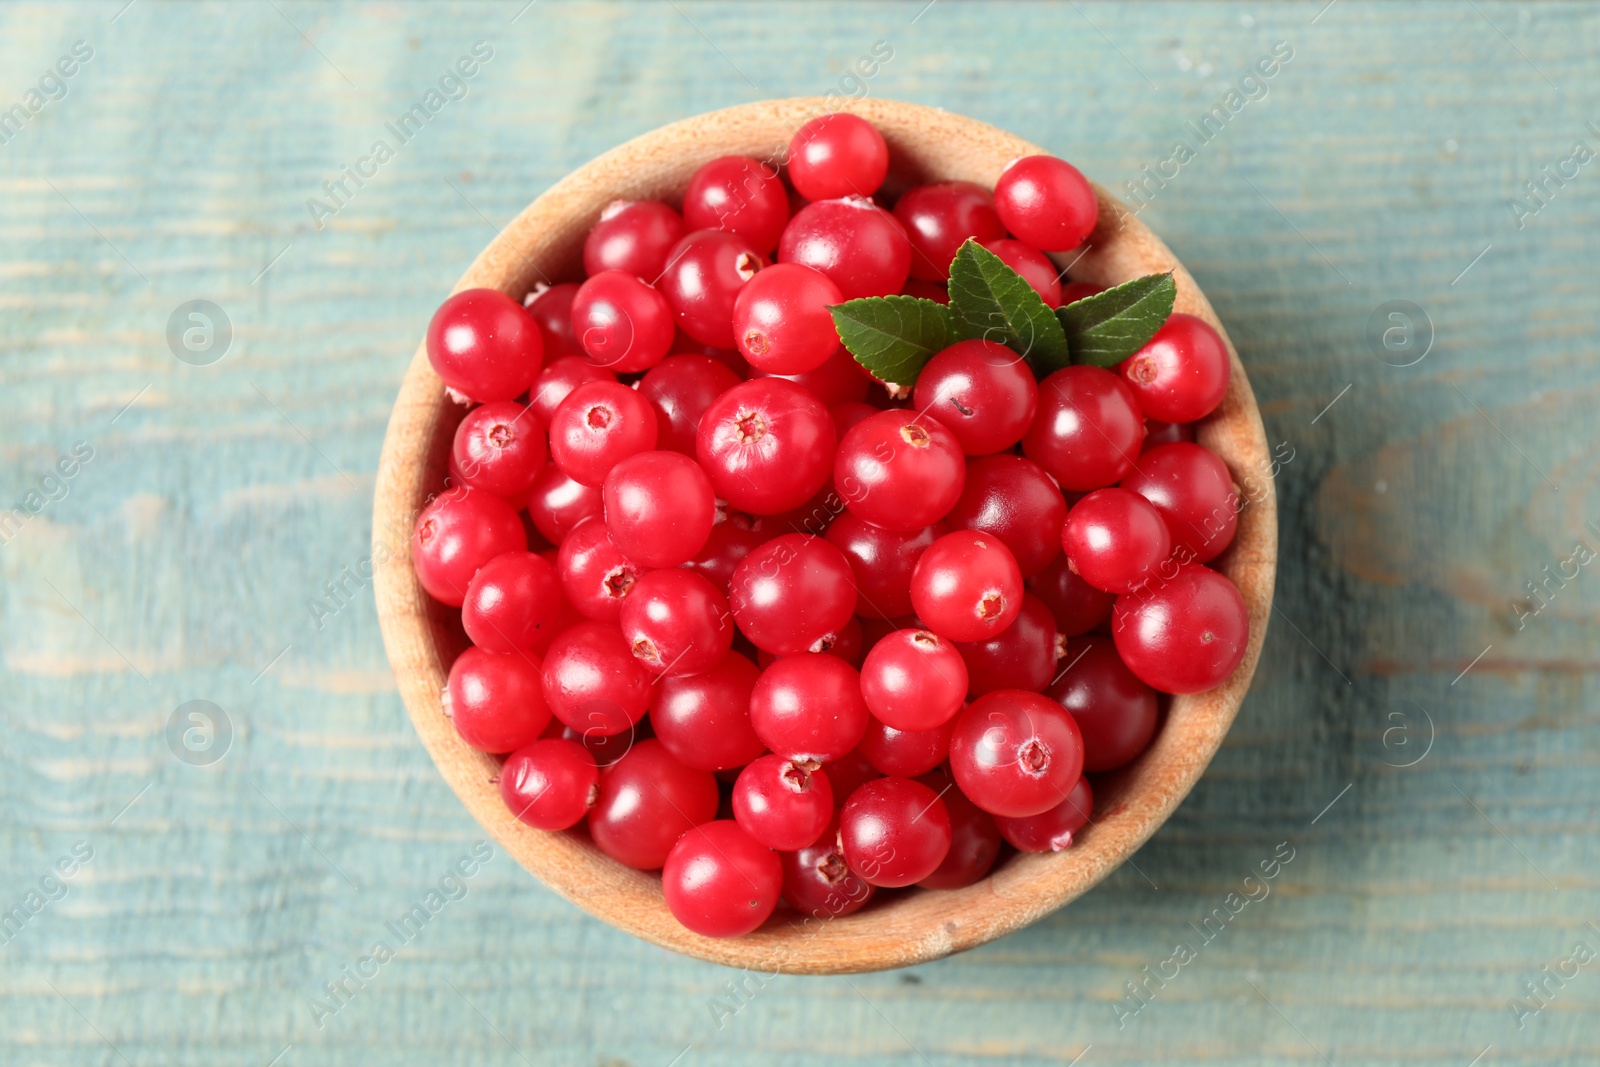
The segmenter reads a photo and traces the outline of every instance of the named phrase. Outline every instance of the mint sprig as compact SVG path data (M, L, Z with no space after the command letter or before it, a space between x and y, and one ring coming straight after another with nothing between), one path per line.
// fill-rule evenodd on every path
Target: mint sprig
M949 295L953 325L960 340L983 339L1009 346L1029 362L1039 377L1068 365L1068 349L1063 326L1031 285L1001 259L970 238L958 250L950 266Z
M1176 286L1171 272L1138 278L1080 300L1058 310L1057 315L1065 332L1072 362L1107 368L1115 366L1144 346L1166 321L1173 309L1176 293Z
M935 301L903 295L855 299L829 308L838 334L845 347L859 363L880 381L911 387L927 360L952 343L950 309Z

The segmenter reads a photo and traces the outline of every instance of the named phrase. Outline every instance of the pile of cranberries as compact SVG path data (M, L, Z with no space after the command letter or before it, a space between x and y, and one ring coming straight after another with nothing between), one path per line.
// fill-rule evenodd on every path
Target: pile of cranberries
M498 785L515 817L542 830L584 832L616 862L663 873L665 900L683 925L706 936L738 936L761 926L779 903L825 919L859 910L878 889L962 887L985 876L1006 844L1027 852L1063 849L1091 817L1090 773L1122 768L1149 747L1161 717L1159 694L1206 691L1226 678L1244 657L1249 625L1240 593L1209 563L1233 540L1240 498L1223 460L1194 441L1191 425L1220 403L1229 378L1227 348L1205 322L1179 313L1118 369L1071 365L1038 381L1016 352L986 340L963 340L934 355L911 388L886 388L843 350L828 308L854 298L904 293L939 299L957 247L974 238L1010 264L1053 307L1097 289L1065 281L1044 253L1078 248L1096 225L1095 194L1076 168L1049 156L1016 160L991 191L964 181L915 186L885 206L886 141L868 122L844 113L816 117L795 134L783 174L749 157L718 158L696 171L676 208L660 201L616 202L599 215L582 249L587 281L543 286L523 304L491 289L457 292L432 316L426 351L452 396L471 405L454 436L448 485L417 517L411 557L423 588L459 614L470 645L451 666L444 708L468 745L504 757Z

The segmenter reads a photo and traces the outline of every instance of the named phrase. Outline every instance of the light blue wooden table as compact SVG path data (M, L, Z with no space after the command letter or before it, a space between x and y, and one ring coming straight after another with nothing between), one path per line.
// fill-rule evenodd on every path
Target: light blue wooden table
M4 756L0 774L0 1062L9 1065L436 1065L1033 1064L1572 1064L1600 1062L1600 962L1573 958L1577 944L1600 950L1600 731L1595 727L1600 529L1600 373L1596 353L1600 150L1600 8L1496 3L1172 5L734 5L173 3L0 6L0 504L0 637ZM1253 693L1209 775L1130 867L1046 922L971 954L898 973L835 979L778 978L730 1000L728 971L674 957L600 925L551 895L499 852L442 882L481 835L433 770L396 698L364 580L373 474L390 401L432 307L497 228L567 170L624 139L681 116L752 99L834 91L924 101L975 115L1057 150L1113 190L1152 172L1144 213L1205 287L1244 355L1273 442L1286 442L1278 613ZM323 184L339 178L476 43L493 53L417 135L335 206ZM389 963L364 962L375 940L435 890L438 909ZM1292 853L1265 898L1204 924L1282 842ZM1179 941L1196 957L1136 1001L1126 985L1165 971ZM231 337L178 313L194 299L219 306ZM851 72L878 41L894 53L869 80ZM1271 78L1246 78L1277 47L1293 54Z

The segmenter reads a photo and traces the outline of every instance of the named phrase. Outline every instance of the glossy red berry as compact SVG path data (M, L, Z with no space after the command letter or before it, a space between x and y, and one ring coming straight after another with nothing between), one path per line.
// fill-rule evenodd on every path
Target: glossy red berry
M1210 450L1191 442L1178 442L1151 449L1140 456L1137 465L1122 481L1122 487L1138 494L1154 505L1166 522L1175 546L1186 547L1195 562L1207 563L1223 551L1235 538L1242 499L1223 460Z
M994 205L1001 221L1014 236L1041 251L1056 252L1078 248L1095 228L1098 208L1093 187L1074 166L1054 157L1041 155L1021 158L1008 165L995 184Z
M1062 306L1062 294L1059 268L1041 252L1024 242L1002 238L982 242L983 247L992 252L1021 277L1033 288L1047 306L1053 309Z
M653 739L636 742L619 760L600 771L600 796L587 822L592 838L602 852L629 867L648 871L662 867L675 843L686 832L715 818L719 801L716 779L710 772L690 769L674 759L660 743Z
M1107 287L1087 282L1062 282L1062 306L1067 306L1077 301L1104 291Z
M857 598L850 564L836 547L816 536L787 533L756 548L736 567L730 588L730 606L739 629L760 649L782 655L826 650L855 613Z
M1038 406L1038 389L1029 366L1010 347L980 339L957 342L935 355L918 375L913 396L914 409L932 415L954 434L967 456L980 456L1008 449L1019 441L1033 420Z
M717 398L701 417L697 455L718 496L735 509L758 515L774 515L801 506L823 487L831 475L836 436L828 409L807 389L781 378L759 378L735 386Z
M1132 390L1117 376L1099 367L1077 365L1054 372L1040 383L1038 413L1022 439L1023 454L1041 464L1064 490L1084 492L1114 484L1133 468L1144 432L1143 418Z
M543 736L547 738L557 737L580 745L591 755L602 770L613 765L629 752L636 743L650 738L648 719L619 734L609 735L598 734L589 729L581 731L575 730L555 719Z
M509 811L522 822L542 830L555 831L568 829L583 819L599 800L599 772L595 759L582 745L563 739L534 740L510 754L501 768L499 784L502 797Z
M823 920L846 916L860 910L872 896L874 888L849 869L838 840L836 819L814 845L797 851L780 853L784 874L783 897L796 911Z
M692 177L684 196L683 215L689 230L719 229L738 234L749 240L759 254L767 254L776 246L789 214L788 194L774 168L752 158L727 155L702 166Z
M1133 761L1149 746L1158 726L1159 708L1156 692L1138 678L1125 666L1109 638L1090 636L1071 644L1068 655L1070 666L1045 692L1071 713L1083 736L1086 772L1112 771Z
M968 695L974 698L1002 689L1023 689L1036 692L1043 691L1057 675L1065 638L1058 635L1054 617L1047 606L1035 597L1024 595L1018 616L1009 627L984 641L956 645L966 665L969 679Z
M767 535L753 529L750 520L743 515L731 514L725 520L714 525L700 553L683 566L704 576L720 591L725 593L729 590L734 572L738 565L749 553L769 539Z
M758 928L774 911L783 885L783 871L778 855L757 841L734 821L723 820L706 823L688 831L674 844L666 860L662 878L663 893L669 909L683 926L703 936L725 938L742 936Z
M462 608L462 626L474 644L487 651L508 654L533 650L548 636L564 617L565 609L559 578L555 567L542 556L527 551L511 551L492 559L481 567L468 584Z
M582 349L573 334L570 311L573 298L580 287L578 283L563 283L547 286L541 282L525 301L526 310L538 325L543 342L543 355L546 364L570 356L583 357Z
M943 535L924 551L912 576L911 597L917 615L929 629L950 641L984 641L1009 627L1020 611L1023 593L1022 578L1014 557L997 537L965 530Z
M951 821L952 841L945 858L935 870L916 884L926 889L957 889L976 883L988 874L998 856L1002 842L994 817L971 802L953 784L946 773L939 771L926 776L922 781L939 795Z
M966 470L961 447L955 435L934 417L905 410L888 410L865 419L850 429L839 445L834 464L834 483L849 510L868 522L887 529L910 531L931 525L945 516L960 498Z
M644 716L650 700L651 678L633 657L628 643L614 623L580 622L557 636L548 649L543 664L544 694L553 714L568 726L583 733L607 736L626 732Z
M767 263L750 242L737 234L719 230L703 230L684 237L672 250L658 285L673 311L680 328L698 343L726 349L735 347L732 317L737 294Z
M469 412L458 427L452 443L452 465L466 485L510 499L525 499L547 458L547 449L544 427L528 407L514 401L495 401L480 406Z
M1174 423L1191 423L1211 413L1221 402L1226 393L1230 375L1229 353L1220 335L1203 319L1182 313L1173 313L1145 346L1121 363L1120 372L1137 396L1142 411L1151 418Z
M722 362L707 356L682 354L669 356L645 374L636 390L650 402L656 413L658 425L657 447L695 457L699 422L705 411L718 396L740 383L741 379Z
M801 264L825 274L838 288L844 300L899 294L910 272L911 246L902 225L892 214L865 196L848 196L840 199L818 200L801 209L786 225L777 252L779 263Z
M599 516L604 512L600 488L576 482L553 463L547 465L536 479L529 496L527 506L528 513L539 533L552 543L560 544L571 530L586 519Z
M583 254L585 273L591 276L610 270L618 270L653 283L666 265L669 253L685 233L683 218L667 204L652 200L619 200L607 205L586 237Z
M643 371L660 362L669 353L677 329L671 309L662 293L635 275L615 270L607 270L589 277L574 296L571 313L575 337L592 363L619 373Z
M653 675L686 675L699 673L715 666L730 650L734 627L726 597L705 578L688 570L674 567L650 572L642 577L622 603L620 626L636 660Z
M842 345L837 347L824 363L810 371L797 374L772 375L762 370L752 376L774 376L783 377L805 387L830 408L843 403L865 400L873 380Z
M936 729L951 720L961 708L969 687L968 671L958 650L948 641L929 631L908 629L893 632L880 640L868 651L861 673L861 692L868 708L876 719L900 731L924 731Z
M411 542L412 565L419 581L431 597L447 606L461 607L473 575L487 562L506 552L527 550L527 537L522 523L510 504L490 493L460 486L438 495L419 513Z
M834 352L840 343L828 307L844 302L839 287L824 274L803 264L786 262L761 270L739 290L733 307L732 330L739 351L753 368L778 374L797 374L820 367Z
M859 747L836 760L825 762L824 767L834 792L836 805L841 807L851 793L867 782L882 777L865 758Z
M595 519L581 523L562 541L557 558L556 569L566 601L581 615L591 620L613 622L619 620L622 605L645 572L645 568L626 558L616 546L604 522Z
M538 417L543 428L549 426L559 405L574 388L591 381L615 381L615 375L609 370L595 366L582 356L572 355L558 358L546 363L529 390L529 406Z
M732 806L736 822L754 838L768 848L791 851L815 845L834 815L834 797L826 775L818 766L807 761L796 761L776 755L767 755L754 760L741 771L732 789Z
M911 614L910 582L916 565L923 551L936 539L937 527L932 525L911 531L883 529L847 510L828 526L825 538L845 555L853 570L858 596L857 611L863 615L887 619Z
M1019 818L995 817L996 827L1007 842L1023 852L1052 852L1071 847L1075 835L1090 822L1093 808L1092 790L1087 777L1081 777L1061 803L1041 814Z
M869 713L861 695L858 671L840 658L829 655L797 654L780 658L764 671L751 693L750 716L755 733L772 752L790 759L807 759L822 763L842 757L853 749L865 731Z
M1125 488L1108 488L1089 493L1073 506L1062 529L1061 543L1073 568L1090 584L1112 593L1126 593L1157 577L1158 567L1172 555L1172 541L1166 523L1159 511L1147 499Z
M1142 448L1142 454L1165 444L1194 441L1194 429L1192 424L1169 423L1147 418L1145 422L1146 430Z
M1197 564L1181 567L1170 580L1163 577L1116 601L1112 616L1112 629L1118 654L1137 677L1160 692L1178 694L1202 692L1214 688L1233 673L1245 656L1250 635L1247 608L1237 588L1222 574Z
M543 355L543 341L536 322L517 301L494 289L466 289L448 298L432 316L425 339L430 364L446 386L467 399L481 403L498 400L511 400L526 391L539 371Z
M1058 631L1069 637L1089 632L1106 620L1110 615L1115 595L1093 587L1073 571L1065 555L1061 554L1046 570L1026 581L1027 590L1045 603L1055 617Z
M836 112L814 118L800 127L790 142L788 158L788 173L795 190L808 201L819 201L852 195L868 197L878 190L889 170L889 152L885 139L872 124L851 113Z
M914 780L888 776L862 785L849 796L840 813L840 835L844 856L851 869L869 883L883 887L898 887L914 884L934 873L949 852L952 836L950 816L938 792Z
M573 390L557 409L550 425L550 451L553 462L570 477L586 485L600 486L613 466L624 458L653 449L658 439L658 422L648 400L636 391L615 381L597 381L584 384Z
M448 674L445 709L460 736L473 748L492 753L509 753L537 739L550 721L551 712L542 694L539 661L526 653L504 655L469 646L456 660Z
M905 228L914 249L911 270L912 277L937 281L947 280L951 262L960 246L968 239L983 241L1004 238L1006 234L988 190L972 182L950 181L914 187L899 198L893 212Z
M914 731L897 730L875 716L870 721L857 750L877 772L887 776L914 777L927 773L945 761L948 755L949 740L953 727L952 721L928 730Z
M921 258L919 253L913 252L913 277L909 278L902 291L902 295L931 300L940 304L949 305L948 282L924 279L915 276L916 261Z
M671 451L648 451L621 460L608 473L604 485L605 520L613 541L625 555L648 567L675 567L694 558L702 549L715 521L715 496L709 478L693 459Z
M742 767L767 751L750 724L750 695L761 672L753 662L737 652L730 652L709 669L696 675L663 677L656 685L648 716L658 740L684 765L701 770L720 771Z
M1082 773L1084 745L1077 725L1059 704L1041 695L1020 690L1000 690L976 700L958 717L951 739L950 765L960 790L977 805L994 815L1021 817L1042 813L1064 800Z
M1042 467L1030 460L1008 453L969 459L962 496L943 521L947 529L963 529L992 534L1009 547L1025 580L1041 572L1062 554L1059 532L1067 517L1067 506L1059 489Z

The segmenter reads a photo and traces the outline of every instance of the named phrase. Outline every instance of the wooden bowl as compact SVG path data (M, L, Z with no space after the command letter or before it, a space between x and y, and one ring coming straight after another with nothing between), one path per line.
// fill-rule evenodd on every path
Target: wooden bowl
M440 693L463 638L454 611L431 603L413 574L407 546L416 513L443 484L449 441L464 409L449 401L420 344L399 393L386 436L376 483L374 518L375 595L388 655L414 725L451 788L499 845L552 889L607 923L661 946L701 959L768 973L849 973L900 967L946 956L1011 933L1069 902L1095 885L1151 836L1191 789L1220 745L1250 684L1269 618L1276 556L1276 523L1271 462L1257 406L1231 341L1232 378L1226 399L1198 429L1198 439L1226 460L1246 498L1234 545L1214 564L1238 585L1248 607L1252 633L1242 666L1221 686L1205 694L1176 697L1152 746L1134 765L1096 783L1096 819L1065 852L1012 855L984 880L963 890L898 892L851 916L822 921L781 911L751 936L725 940L702 937L679 926L665 905L658 875L623 868L578 834L539 832L516 821L505 808L497 786L498 760L467 747L443 713ZM645 134L584 165L532 202L476 259L455 288L491 287L520 299L537 281L580 279L583 237L605 204L617 198L657 198L677 203L693 171L708 160L731 153L776 160L798 126L826 109L821 99L789 99L749 104L690 118ZM864 99L847 105L882 131L892 151L891 191L919 181L960 179L992 187L1008 160L1046 151L995 127L929 106ZM1099 187L1100 224L1071 269L1071 278L1109 285L1151 272L1174 271L1178 309L1201 317L1228 336L1191 276L1148 228Z

